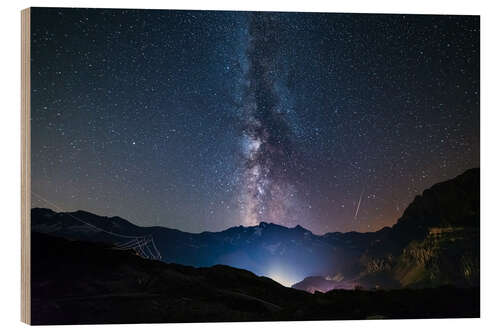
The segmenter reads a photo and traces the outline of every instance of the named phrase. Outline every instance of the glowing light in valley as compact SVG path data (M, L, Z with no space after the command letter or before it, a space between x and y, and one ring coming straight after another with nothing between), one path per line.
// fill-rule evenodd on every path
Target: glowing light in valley
M270 270L270 271L266 276L270 278L284 286L289 287L298 282L291 278L282 270L277 268L274 268Z

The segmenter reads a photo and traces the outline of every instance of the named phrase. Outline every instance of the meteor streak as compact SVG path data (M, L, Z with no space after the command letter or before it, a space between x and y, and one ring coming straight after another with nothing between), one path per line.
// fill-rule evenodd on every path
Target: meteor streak
M362 200L362 198L365 190L364 188L360 195L357 206L355 213L354 219L357 219L357 217L359 210Z

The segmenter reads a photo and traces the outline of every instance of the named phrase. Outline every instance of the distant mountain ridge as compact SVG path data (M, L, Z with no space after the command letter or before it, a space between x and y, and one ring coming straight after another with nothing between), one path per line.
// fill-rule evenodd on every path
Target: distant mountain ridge
M117 242L116 238L86 225L77 220L85 221L99 228L116 233L137 236L152 235L164 261L200 267L222 264L249 270L258 275L266 275L287 286L308 277L317 277L295 284L296 288L311 291L323 291L335 288L373 287L432 286L443 284L474 286L478 284L479 268L479 169L471 169L456 178L437 184L426 190L411 203L394 226L383 228L376 232L364 233L353 232L343 233L338 232L316 235L300 226L291 228L264 222L252 227L233 227L220 232L204 232L197 234L161 227L140 227L118 217L103 217L82 211L70 213L57 213L45 208L32 208L32 230L66 238L99 242ZM452 271L458 265L460 272Z
M163 261L201 267L223 264L250 270L256 274L270 276L284 284L289 284L311 274L326 271L336 252L336 248L321 236L317 236L300 226L289 228L277 224L262 222L258 226L246 227L240 226L230 228L220 232L204 232L196 234L162 227L140 227L118 217L103 217L82 211L67 213L57 213L49 209L35 207L32 211L32 230L66 238L98 242L116 242L123 241L116 237L99 231L80 222L85 221L99 228L119 234L141 236L152 235L161 254Z

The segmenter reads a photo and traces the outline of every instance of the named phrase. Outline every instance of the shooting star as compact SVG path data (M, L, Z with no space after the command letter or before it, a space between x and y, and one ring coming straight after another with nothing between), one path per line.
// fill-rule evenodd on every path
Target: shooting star
M357 206L354 217L355 221L356 220L358 215L359 210L362 200L363 195L365 191L365 189L363 189L361 193L358 201Z

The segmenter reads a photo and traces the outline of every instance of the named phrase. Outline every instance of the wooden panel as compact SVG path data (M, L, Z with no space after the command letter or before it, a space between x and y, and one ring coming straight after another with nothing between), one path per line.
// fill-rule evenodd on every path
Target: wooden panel
M30 137L30 30L30 8L21 11L21 114L21 214L21 320L29 325L31 320L30 263L30 244L30 210L31 206L30 195L30 172L31 174L30 153L31 140Z

